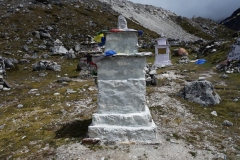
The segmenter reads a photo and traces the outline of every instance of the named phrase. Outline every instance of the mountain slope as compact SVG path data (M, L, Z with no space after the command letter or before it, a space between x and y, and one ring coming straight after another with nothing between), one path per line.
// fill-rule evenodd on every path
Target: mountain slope
M194 17L191 19L184 17L179 16L172 12L164 9L160 7L156 7L151 5L147 5L135 3L125 0L98 0L104 3L110 5L113 10L123 15L129 19L155 32L159 35L163 34L167 37L173 39L178 39L181 41L195 41L201 38L207 40L220 39L218 38L224 39L231 38L233 33L232 31L223 26L218 24L210 19L206 19L199 17Z
M13 53L21 50L30 38L33 40L31 44L27 44L29 52L47 52L49 48L43 49L39 49L39 45L48 43L50 47L50 43L53 44L56 39L60 39L67 48L74 48L74 43L84 41L86 35L95 36L97 32L103 29L113 28L117 28L117 21L119 14L111 9L110 6L94 0L83 0L80 2L73 2L69 1L65 3L54 3L48 4L37 2L27 2L23 1L18 1L0 2L0 48L3 53L7 52L11 52ZM141 26L129 20L129 27L139 30L144 30L145 34L141 38L145 40L145 42L151 41L152 38L157 38L157 34L155 32ZM50 33L48 38L36 37L36 32Z
M158 33L159 35L163 33L165 36L170 38L183 40L186 41L194 41L198 39L200 38L188 33L182 29L179 25L176 24L171 17L172 16L176 16L175 14L169 11L165 10L161 8L150 5L146 5L134 3L129 1L124 1L104 0L100 0L98 1L104 2L111 5L112 9L130 19L135 22L137 22L143 26Z
M240 8L239 8L235 11L234 11L232 15L221 22L220 23L229 28L236 31L240 31Z

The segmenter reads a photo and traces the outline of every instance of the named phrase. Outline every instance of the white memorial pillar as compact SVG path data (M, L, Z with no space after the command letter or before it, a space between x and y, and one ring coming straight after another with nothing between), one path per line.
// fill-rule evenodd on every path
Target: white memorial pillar
M92 115L92 123L88 128L88 136L91 138L98 138L109 141L125 141L134 142L155 143L157 136L157 128L152 119L149 109L146 104L146 87L145 74L146 54L142 53L135 53L136 45L136 40L132 41L134 36L137 38L136 33L132 32L119 32L117 33L112 33L106 37L106 45L105 50L110 48L118 53L113 57L106 57L98 62L98 108L97 112ZM123 49L126 54L120 53ZM107 41L111 39L109 43Z
M172 65L170 59L170 48L169 50L170 45L168 44L167 43L167 39L165 38L159 38L157 42L157 45L155 45L155 59L154 66L157 67L163 67L167 66Z

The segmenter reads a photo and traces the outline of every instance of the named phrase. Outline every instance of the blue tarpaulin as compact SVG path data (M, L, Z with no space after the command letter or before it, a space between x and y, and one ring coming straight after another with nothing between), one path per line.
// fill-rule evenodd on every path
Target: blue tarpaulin
M207 61L203 59L199 59L194 63L199 64L203 64Z
M116 54L116 52L112 50L109 50L104 53L106 57L107 56L111 56Z

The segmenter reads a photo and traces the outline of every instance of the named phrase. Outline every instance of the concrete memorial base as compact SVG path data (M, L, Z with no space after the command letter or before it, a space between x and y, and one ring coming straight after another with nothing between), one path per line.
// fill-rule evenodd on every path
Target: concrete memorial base
M157 128L155 124L152 119L150 112L146 104L145 93L146 95L145 69L144 69L146 62L146 58L143 54L143 56L120 56L116 55L115 57L107 57L101 60L98 64L98 111L92 115L92 124L88 128L88 136L91 138L100 138L101 140L112 141L127 141L134 142L155 143L157 136Z

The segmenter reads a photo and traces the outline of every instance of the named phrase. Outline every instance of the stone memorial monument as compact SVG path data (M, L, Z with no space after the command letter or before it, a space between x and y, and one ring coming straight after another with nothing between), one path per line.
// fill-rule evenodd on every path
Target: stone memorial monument
M170 48L169 50L170 45L167 42L167 38L166 38L162 36L162 37L157 40L157 44L155 46L155 59L154 66L157 68L163 67L167 66L172 65L170 59Z
M118 53L113 56L107 56L97 63L98 69L97 73L98 77L98 111L92 115L92 123L88 128L88 136L91 138L99 138L104 141L134 142L155 143L157 136L157 127L153 121L149 110L146 104L146 100L145 96L146 90L145 72L144 68L146 63L146 56L152 54L148 52L138 52L137 47L138 37L138 33L136 30L128 29L125 26L124 29L115 30L106 34L106 38L105 51L112 50Z

